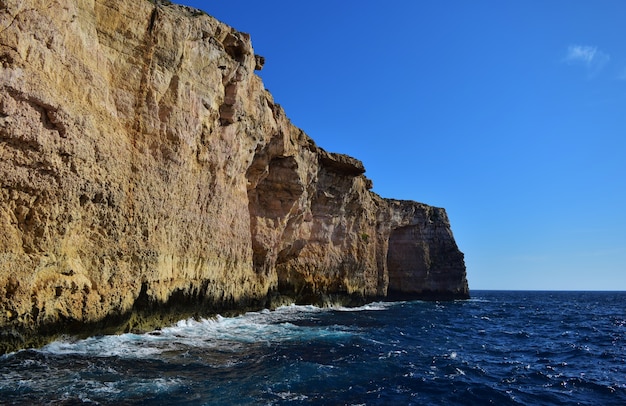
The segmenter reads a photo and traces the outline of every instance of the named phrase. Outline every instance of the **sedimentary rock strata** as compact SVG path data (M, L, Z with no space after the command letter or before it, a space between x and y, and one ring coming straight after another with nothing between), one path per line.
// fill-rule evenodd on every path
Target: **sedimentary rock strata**
M384 297L462 298L468 295L463 256L456 246L445 211L419 203L384 199L373 193L360 160L323 150L291 123L254 73L265 61L254 54L249 37L195 9L145 0L2 0L0 8L0 352L43 343L57 335L152 328L184 316L272 306L291 301L306 303L356 303Z

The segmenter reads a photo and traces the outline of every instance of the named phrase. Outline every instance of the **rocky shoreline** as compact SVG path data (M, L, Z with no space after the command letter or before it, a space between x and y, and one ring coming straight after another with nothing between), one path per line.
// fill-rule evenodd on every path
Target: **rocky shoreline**
M384 199L372 192L362 162L346 155L326 152L289 120L254 71L262 68L263 58L253 53L250 37L193 8L144 0L82 2L65 0L47 9L34 0L0 2L0 157L0 353L43 344L63 334L81 335L150 330L182 318L274 307L288 302L357 305L371 300L406 299L444 300L470 297L463 256L456 245L445 210L416 202Z

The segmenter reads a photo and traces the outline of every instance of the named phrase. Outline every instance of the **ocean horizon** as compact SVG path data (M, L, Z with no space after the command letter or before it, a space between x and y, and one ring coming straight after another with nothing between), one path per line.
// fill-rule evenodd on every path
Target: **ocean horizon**
M0 404L80 404L155 405L159 404L220 405L338 404L355 405L409 404L590 405L626 404L626 291L575 291L471 290L472 299L447 302L376 302L354 308L286 305L274 311L264 310L233 317L182 320L172 326L146 333L59 340L39 349L23 350L0 357Z

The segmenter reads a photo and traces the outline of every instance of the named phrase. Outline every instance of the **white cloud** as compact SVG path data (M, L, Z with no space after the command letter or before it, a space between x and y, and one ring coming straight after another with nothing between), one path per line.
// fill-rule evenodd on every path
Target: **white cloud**
M581 63L589 64L593 62L594 58L598 52L597 47L576 45L570 45L568 49L567 55L565 59L569 62L583 62Z
M602 69L610 60L610 55L600 50L595 46L581 45L569 45L564 61L570 64L577 64L585 66L590 72L592 74L596 73Z

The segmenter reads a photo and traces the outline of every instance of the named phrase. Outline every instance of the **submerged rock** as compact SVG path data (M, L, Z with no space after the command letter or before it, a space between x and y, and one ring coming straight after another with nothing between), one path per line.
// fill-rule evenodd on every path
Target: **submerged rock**
M444 299L469 297L462 252L457 249L445 210L414 202L383 199L369 190L373 187L360 160L322 150L288 119L254 72L264 61L254 53L248 36L193 8L143 0L60 1L51 6L37 0L8 0L0 2L0 269L0 352L42 344L58 335L145 330L182 317L258 308L288 302L325 304L330 301L354 304L377 298L411 298Z

